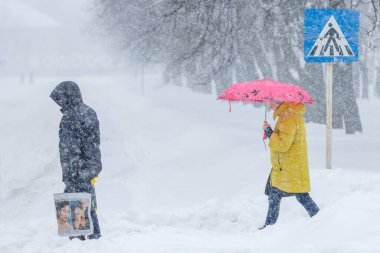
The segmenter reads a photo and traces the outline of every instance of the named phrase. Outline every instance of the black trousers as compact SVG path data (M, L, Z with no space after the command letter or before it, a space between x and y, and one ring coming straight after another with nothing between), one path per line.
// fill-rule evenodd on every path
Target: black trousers
M285 197L291 196L295 196L298 202L305 208L309 215L311 217L318 213L319 209L319 208L316 204L311 198L309 194L310 193L294 193L290 194L282 191L274 187L271 187L267 190L269 191L269 195L268 199L269 203L268 211L266 219L265 225L271 225L275 224L278 218L280 209L280 203L282 198Z
M98 220L96 212L97 206L96 199L96 195L94 186L90 183L87 183L82 182L78 183L66 183L66 186L64 192L67 193L76 193L83 192L90 193L91 195L91 211L90 211L93 224L94 228L94 235L99 235L101 234Z

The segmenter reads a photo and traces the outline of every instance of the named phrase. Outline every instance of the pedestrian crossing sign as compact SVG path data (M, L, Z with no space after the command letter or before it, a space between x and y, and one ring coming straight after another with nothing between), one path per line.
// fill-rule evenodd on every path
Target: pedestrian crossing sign
M304 57L306 62L350 62L357 61L358 57L359 17L359 12L350 10L326 9L306 9L304 12Z

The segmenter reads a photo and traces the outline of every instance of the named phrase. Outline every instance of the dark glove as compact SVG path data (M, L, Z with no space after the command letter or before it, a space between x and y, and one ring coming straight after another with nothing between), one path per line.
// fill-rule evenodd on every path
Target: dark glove
M268 127L264 130L266 136L270 139L271 136L273 132L272 128Z

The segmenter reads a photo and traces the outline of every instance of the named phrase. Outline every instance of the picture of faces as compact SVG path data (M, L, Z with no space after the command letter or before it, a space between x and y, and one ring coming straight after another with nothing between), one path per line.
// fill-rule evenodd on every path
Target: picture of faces
M90 199L77 199L79 198L69 201L65 200L61 200L55 201L56 213L58 228L58 234L63 236L68 235L77 235L91 230L91 224L89 216L89 211Z
M73 212L73 229L76 230L85 230L89 229L89 222L87 214L87 209L89 205L88 201L83 199L77 202L75 206Z
M71 219L71 215L70 206L68 201L64 201L56 203L57 216L58 230L61 231L70 231L72 228L71 224L69 223Z

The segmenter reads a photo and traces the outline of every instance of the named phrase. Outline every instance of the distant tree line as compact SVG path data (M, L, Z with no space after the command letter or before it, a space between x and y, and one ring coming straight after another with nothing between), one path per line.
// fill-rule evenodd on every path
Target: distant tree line
M322 8L355 9L361 11L361 45L360 49L361 59L359 63L344 63L334 64L333 128L345 128L346 133L354 133L362 129L356 96L368 97L369 69L374 67L369 64L375 45L373 38L377 23L379 4L378 0L357 1L331 0L326 1L296 0L271 0L263 1L239 0L94 0L96 19L110 38L118 44L121 50L130 56L133 61L142 65L159 64L165 66L165 80L176 85L188 85L192 90L208 93L215 92L219 94L233 83L259 79L265 77L302 86L314 97L317 103L309 107L305 120L325 124L325 90L324 65L315 63L305 63L303 59L303 13L305 8ZM380 96L380 84L376 88Z

